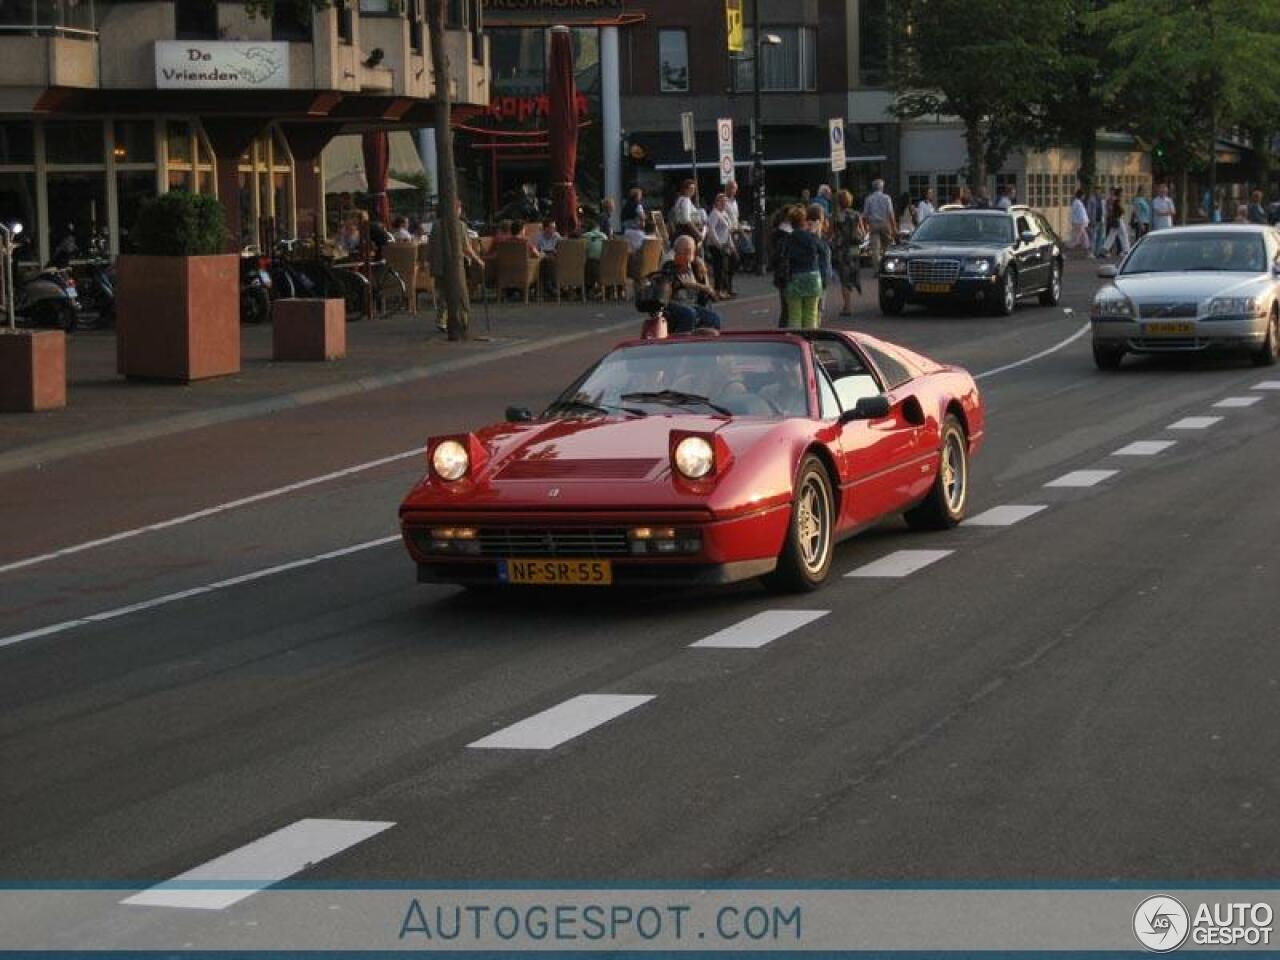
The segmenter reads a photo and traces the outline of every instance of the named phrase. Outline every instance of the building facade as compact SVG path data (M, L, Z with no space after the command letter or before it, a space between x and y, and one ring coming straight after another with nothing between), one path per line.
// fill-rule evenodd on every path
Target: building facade
M232 242L257 243L261 223L270 220L279 236L310 236L323 221L324 179L320 157L327 142L340 133L419 128L434 121L434 84L421 0L346 0L316 11L307 4L278 3L272 18L252 17L241 3L206 0L8 0L0 5L0 220L23 222L28 243L21 256L43 262L69 232L86 249L89 237L102 237L112 253L128 248L128 230L142 200L176 188L215 195L222 201ZM447 42L454 99L465 106L487 100L488 55L479 0L449 0Z

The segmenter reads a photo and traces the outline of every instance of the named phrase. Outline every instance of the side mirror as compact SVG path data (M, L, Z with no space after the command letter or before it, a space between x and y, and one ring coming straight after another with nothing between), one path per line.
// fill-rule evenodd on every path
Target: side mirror
M1098 269L1097 274L1098 278L1103 279L1114 279L1118 274L1117 266L1108 264L1103 266Z
M526 407L508 406L506 409L505 418L507 422L530 422L534 419L532 412Z
M1034 242L1036 235L1031 231L1023 231L1020 235L1020 242L1028 244Z
M842 423L863 420L881 419L889 415L891 408L889 398L882 394L866 397L859 399L852 410L844 411L841 418Z

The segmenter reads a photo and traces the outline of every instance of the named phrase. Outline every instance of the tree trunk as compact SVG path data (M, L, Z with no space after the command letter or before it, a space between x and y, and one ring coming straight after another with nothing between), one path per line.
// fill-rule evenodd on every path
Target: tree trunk
M1185 225L1187 221L1187 207L1189 202L1188 193L1188 173L1185 163L1180 163L1177 172L1177 186L1178 196L1176 202L1180 225Z
M1211 110L1210 134L1207 176L1209 204L1206 212L1210 223L1214 222L1214 215L1218 205L1217 188L1216 130L1217 114L1216 110Z
M1248 134L1253 150L1253 159L1251 173L1252 188L1263 190L1264 200L1270 196L1271 136L1266 128L1256 126L1248 128Z
M465 238L458 214L458 191L451 122L452 104L447 56L445 50L445 0L427 0L427 16L435 92L434 96L437 169L439 175L437 221L432 241L443 243L443 297L448 317L448 337L450 341L467 340L469 307L463 250Z
M979 189L985 192L987 176L986 159L986 141L980 120L964 118L968 169L967 175L970 191L976 194Z
M1080 147L1080 156L1077 177L1080 187L1087 190L1091 190L1097 174L1097 129L1091 125L1080 131L1079 139Z

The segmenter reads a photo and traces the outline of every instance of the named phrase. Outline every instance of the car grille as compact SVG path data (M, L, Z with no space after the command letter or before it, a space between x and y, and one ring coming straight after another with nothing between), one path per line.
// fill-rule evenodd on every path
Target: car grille
M629 547L626 528L480 528L479 539L482 556L505 557L539 557L543 556L596 557L628 555Z
M1158 302L1142 303L1138 305L1140 316L1145 319L1158 318L1192 318L1197 316L1198 308L1198 303L1193 301L1185 302Z
M1210 346L1210 341L1193 337L1154 337L1150 338L1135 338L1130 341L1132 349L1152 352L1197 350L1206 349Z
M908 277L914 283L951 283L957 279L960 267L959 260L953 259L910 259L908 263Z
M650 458L602 458L598 459L563 460L545 460L527 459L513 461L502 467L496 476L501 479L514 480L590 479L635 480L647 478L663 461Z

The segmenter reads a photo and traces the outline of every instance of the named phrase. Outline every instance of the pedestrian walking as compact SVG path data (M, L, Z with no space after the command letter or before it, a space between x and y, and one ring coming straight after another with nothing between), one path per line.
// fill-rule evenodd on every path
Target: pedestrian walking
M1012 200L1008 192L1008 187L1002 184L997 186L996 191L996 198L993 205L995 209L1007 211L1012 205Z
M1118 244L1118 251L1121 256L1127 255L1130 247L1130 240L1127 225L1125 219L1125 209L1123 203L1122 188L1117 186L1113 189L1108 211L1107 224L1107 232L1103 245L1105 254L1109 256L1113 244Z
M711 268L717 294L724 296L731 296L734 265L737 255L734 243L731 223L727 210L727 197L723 192L716 196L707 218L706 237L704 247L708 263Z
M787 311L786 292L790 277L790 264L788 249L793 229L791 221L791 215L795 207L787 206L776 211L773 218L769 247L769 260L768 267L773 279L773 284L779 292L779 306L780 310L778 327L786 327L788 315Z
M916 206L916 225L918 226L936 211L934 196L934 192L932 188L927 188L919 202Z
M1250 202L1247 209L1247 216L1248 222L1258 224L1267 224L1269 220L1267 211L1263 203L1263 192L1259 189L1252 190Z
M690 236L697 244L701 244L704 236L704 231L699 223L699 217L692 199L696 192L696 184L694 180L688 179L681 184L678 195L672 210L672 223L676 234Z
M897 228L893 202L884 192L884 180L877 179L872 182L872 191L864 202L863 212L870 235L872 264L873 270L878 272L883 251L896 242Z
M855 209L852 194L847 190L841 189L836 196L836 211L832 223L833 253L836 273L841 287L842 300L841 319L852 318L851 302L853 289L862 294L860 274L861 246L866 234L865 221Z
M1092 245L1090 234L1090 220L1084 199L1085 191L1081 188L1077 188L1071 205L1070 216L1071 233L1069 245L1073 248L1080 248L1088 257L1093 258Z
M1092 252L1095 257L1101 256L1103 252L1103 244L1106 234L1107 202L1101 184L1095 184L1087 202L1087 208L1090 226L1092 233Z
M643 203L643 189L634 186L629 192L627 199L623 205L621 216L621 225L624 232L631 229L643 232L646 218Z
M787 281L784 293L787 310L787 327L795 329L813 329L819 327L822 292L822 251L819 237L808 226L808 211L801 206L792 208L788 218L792 228L786 245Z
M915 218L915 208L909 193L905 191L899 196L898 205L897 232L895 236L895 243L899 234L913 232L917 224Z
M1150 231L1152 223L1152 210L1151 201L1144 195L1144 187L1139 185L1137 189L1133 203L1133 214L1132 219L1134 226L1134 240L1139 239Z
M834 211L832 199L832 189L829 184L824 183L819 186L817 195L813 202L821 207L825 218L829 219L832 215Z
M1169 188L1167 183L1162 183L1157 186L1157 192L1152 201L1152 230L1158 230L1171 228L1177 212L1174 202L1169 196Z

